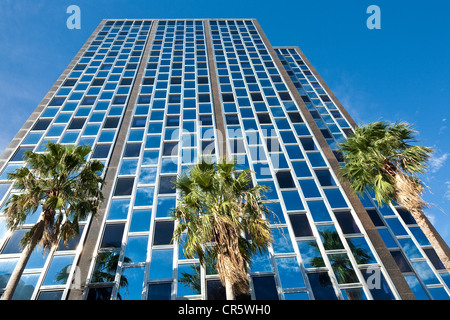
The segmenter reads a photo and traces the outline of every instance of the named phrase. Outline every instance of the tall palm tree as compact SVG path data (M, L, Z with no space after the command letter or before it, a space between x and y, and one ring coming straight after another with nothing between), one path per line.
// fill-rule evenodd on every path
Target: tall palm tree
M367 187L372 189L379 204L389 204L395 202L405 208L411 213L426 236L447 270L450 270L450 259L436 238L425 216L423 209L428 205L422 198L425 187L417 175L425 172L427 161L433 152L432 148L414 145L411 143L418 142L415 138L416 131L412 130L410 124L403 122L394 123L377 122L356 128L354 134L339 146L344 158L344 165L341 171L342 176L348 179L354 190L359 193L363 193Z
M268 187L257 185L252 187L252 180L250 170L245 170L240 173L236 172L234 163L228 162L223 158L216 163L212 163L206 159L202 159L199 163L193 166L188 173L178 177L175 184L181 195L179 203L174 210L174 216L179 222L174 232L174 240L180 241L185 231L187 236L184 245L184 254L190 258L198 257L202 265L206 267L206 262L212 257L216 262L216 269L225 288L227 299L232 300L249 292L249 283L247 269L253 254L265 251L272 240L269 226L263 215L271 213L264 205L262 198L263 193Z
M7 226L14 231L23 224L28 216L36 212L38 208L42 206L42 213L36 224L26 233L21 242L23 252L11 276L2 298L4 301L12 298L22 273L34 248L39 244L46 250L50 249L61 241L65 244L79 233L78 221L85 219L90 213L95 214L103 198L101 187L104 182L101 175L104 165L97 160L89 161L84 160L91 150L90 146L63 146L53 143L47 143L45 153L34 153L30 151L24 155L25 166L8 174L8 179L13 180L13 188L21 192L11 196L5 204L4 213L7 219Z

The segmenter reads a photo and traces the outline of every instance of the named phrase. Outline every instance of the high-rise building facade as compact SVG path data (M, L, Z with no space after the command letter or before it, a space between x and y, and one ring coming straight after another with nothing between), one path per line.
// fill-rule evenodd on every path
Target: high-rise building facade
M202 154L235 158L239 170L251 168L254 183L270 187L267 197L273 215L268 217L274 241L266 254L254 256L250 271L251 299L309 300L448 299L450 292L450 274L444 267L410 213L398 206L380 206L369 191L363 196L357 197L345 182L339 180L337 174L341 159L336 146L353 132L356 125L298 47L273 48L255 19L199 19L195 20L103 20L4 152L0 159L0 206L14 192L6 174L23 165L23 153L29 150L42 151L47 141L69 144L88 144L93 147L89 159L98 159L105 164L104 202L98 215L80 222L80 235L66 246L61 245L45 253L39 248L31 255L13 299L173 299L224 299L224 290L212 264L204 269L197 259L188 259L183 255L182 245L171 241L176 222L171 218L170 211L176 205L177 197L172 181L196 162ZM40 212L36 212L15 232L7 230L5 220L0 213L0 294L4 289L21 253L19 241L38 219ZM436 232L444 248L449 249Z

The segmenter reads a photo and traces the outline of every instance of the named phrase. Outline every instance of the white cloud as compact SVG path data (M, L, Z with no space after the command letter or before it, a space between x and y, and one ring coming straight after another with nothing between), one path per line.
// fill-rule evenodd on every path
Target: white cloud
M444 194L443 198L446 200L450 200L450 181L446 181L445 184L447 188L445 193Z
M444 165L450 155L450 153L445 153L438 157L436 156L432 156L429 161L429 164L430 172L434 173L440 170Z

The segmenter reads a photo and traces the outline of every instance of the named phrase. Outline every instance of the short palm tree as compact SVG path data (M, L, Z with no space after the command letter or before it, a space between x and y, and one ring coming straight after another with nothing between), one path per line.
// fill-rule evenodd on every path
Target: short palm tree
M30 151L24 155L25 166L8 174L8 178L13 181L13 188L21 192L11 196L5 204L4 213L7 218L7 226L14 231L23 224L28 216L36 212L38 208L42 206L42 213L38 221L25 235L21 242L23 252L10 278L2 298L4 301L12 298L23 271L34 248L39 244L46 250L50 249L61 241L65 243L79 233L78 221L85 219L90 214L95 214L103 198L101 188L103 181L101 175L104 165L97 160L89 161L84 160L91 150L90 146L63 146L53 143L48 143L44 153L34 153Z
M427 161L433 152L432 148L414 145L416 131L412 130L411 125L404 122L392 123L382 122L377 122L356 128L353 135L340 145L340 150L344 158L344 165L341 171L342 176L348 179L355 192L362 193L368 188L372 189L379 204L389 204L395 202L408 210L413 216L435 250L445 267L450 271L450 260L436 238L428 223L423 210L428 205L422 198L425 186L417 175L424 173Z
M178 205L174 210L174 217L179 222L174 233L174 240L181 241L183 232L187 235L184 245L184 254L190 258L198 257L202 265L206 267L206 262L211 259L215 259L216 263L215 267L226 290L227 299L232 300L249 292L249 283L247 270L252 255L258 252L264 252L272 241L270 229L267 220L263 217L271 212L264 206L263 194L267 187L258 185L252 187L252 180L250 170L245 170L238 174L235 169L235 164L222 159L215 163L202 159L199 163L193 166L188 173L178 177L175 183L181 197Z

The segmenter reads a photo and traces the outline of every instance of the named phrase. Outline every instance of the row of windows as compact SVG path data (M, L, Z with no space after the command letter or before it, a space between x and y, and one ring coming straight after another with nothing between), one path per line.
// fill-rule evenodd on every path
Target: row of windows
M405 277L417 299L449 299L449 294L444 284L448 285L450 274L443 272L445 268L423 233L410 213L403 208L386 206L378 206L376 202L368 199L375 198L367 193L361 200L384 241ZM327 93L321 86L295 49L277 49L278 56L286 69L301 95L307 95L311 102L306 102L313 117L318 125L331 148L335 150L343 136L339 134L341 130L347 136L352 132L348 123L327 96ZM320 98L324 104L312 103L314 99ZM420 251L417 245L424 246Z
M243 33L237 34L223 27L216 33L212 32L215 45L215 55L228 135L230 151L248 155L257 183L270 186L273 191L268 194L270 200L275 201L277 208L271 209L276 213L270 222L278 227L272 229L274 239L273 252L276 260L279 254L292 254L290 261L297 271L278 271L274 279L278 286L282 287L284 292L304 292L310 290L312 284L306 285L300 271L308 265L308 261L325 261L313 267L327 267L333 273L337 261L342 258L351 272L348 280L341 279L337 274L330 278L330 274L325 272L331 284L351 283L355 290L362 293L363 288L358 277L364 277L361 273L363 269L353 267L357 263L368 264L377 262L368 244L356 224L350 211L335 211L339 208L346 208L347 204L330 173L322 156L316 149L315 143L273 61L264 45L252 28ZM346 235L354 234L359 236L350 238L339 236L340 243L338 247L327 247L326 235L340 234L334 222L339 223L339 231ZM348 250L355 244L366 253L368 258L357 261L356 253ZM291 281L297 283L296 290L283 283L285 277L292 277ZM327 254L328 250L342 250L338 253ZM319 297L321 291L313 289L315 297ZM311 177L314 172L314 179L304 179L308 173ZM294 179L293 172L298 173L300 180ZM350 298L342 292L339 296L343 298ZM305 274L316 275L312 269ZM386 296L392 298L392 293L385 292ZM302 195L298 193L297 189L302 189ZM315 171L314 167L324 168ZM379 293L371 292L372 297ZM291 157L290 162L284 155ZM333 288L333 297L337 298ZM318 235L320 242L315 242ZM315 246L322 249L313 250ZM236 137L231 134L238 132ZM271 273L276 269L270 268ZM294 246L297 241L299 247Z
M6 180L6 173L23 165L22 161L24 152L31 150L43 151L46 141L51 141L70 144L90 144L93 148L90 158L98 158L107 163L125 107L126 100L136 71L134 66L139 62L148 32L137 33L136 29L131 31L126 39L121 33L117 39L122 43L112 43L109 39L101 40L101 33L94 39L48 105L34 125L1 175L0 180ZM66 284L73 272L72 264L77 258L76 248L80 240L84 237L85 226L89 221L80 221L80 235L66 246L61 245L53 251L44 255L40 247L32 255L27 265L25 274L21 277L20 284L13 299L62 299L67 293ZM25 232L38 220L40 212L35 212L28 220L23 228L16 231L10 235L5 226L5 221L0 216L0 238L4 239L1 245L0 273L1 277L0 289L4 288L21 252L18 245ZM10 184L1 184L0 190L6 194ZM108 55L108 48L121 54ZM0 195L4 200L7 195Z
M189 164L196 162L198 154L209 151L215 154L215 138L214 122L207 68L203 42L195 42L192 47L187 46L187 42L173 37L169 25L159 24L150 52L149 61L146 67L129 132L108 213L87 299L113 298L122 299L140 299L143 283L150 298L171 298L171 293L166 290L173 285L173 279L177 279L177 296L186 296L197 294L183 280L196 264L191 264L176 250L171 242L174 226L170 211L176 204L176 191L173 187L173 181L180 172L189 168ZM107 259L120 259L124 267L118 270L114 267L105 278L105 273L102 267ZM127 289L118 284L112 285L117 272L119 272L121 280L128 279ZM204 38L202 24L196 23L196 39ZM150 270L144 282L144 264L150 264ZM136 143L135 135L139 135L139 142L142 138L144 143ZM147 88L150 84L156 90L149 92ZM189 32L184 32L185 41L189 36ZM177 30L181 31L182 24L177 24ZM129 276L137 280L131 283Z

